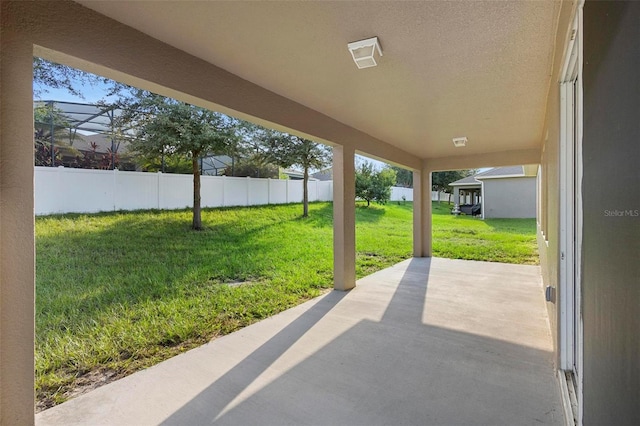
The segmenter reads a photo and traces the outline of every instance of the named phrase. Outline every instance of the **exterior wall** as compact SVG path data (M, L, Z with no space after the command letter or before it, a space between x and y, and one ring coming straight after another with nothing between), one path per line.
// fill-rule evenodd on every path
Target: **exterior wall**
M547 100L546 117L544 132L545 137L540 158L540 203L538 221L538 232L537 236L541 267L544 286L551 286L555 291L555 296L547 305L550 328L553 337L557 365L558 347L558 316L557 301L560 296L558 285L559 273L559 166L560 126L560 102L559 77L568 29L571 23L572 13L575 3L571 1L563 1L555 41L554 66Z
M32 45L8 24L12 18L3 1L0 5L1 24L0 29L0 85L2 92L0 99L0 305L0 425L28 425L34 422L33 414L35 402L34 389L34 271L33 165L33 148L31 143L33 135L32 68Z
M483 201L482 205L484 218L536 218L536 181L535 177L523 177L521 178L484 179Z
M583 76L584 98L583 165L583 222L582 271L584 343L584 425L609 424L627 425L640 424L640 247L640 78L640 2L609 2L587 1L584 8L584 53Z

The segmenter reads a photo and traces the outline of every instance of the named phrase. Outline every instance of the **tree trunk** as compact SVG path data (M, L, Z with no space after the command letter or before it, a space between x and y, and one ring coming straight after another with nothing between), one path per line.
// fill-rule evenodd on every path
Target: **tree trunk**
M308 167L304 167L303 184L303 217L308 217L308 180L309 178Z
M202 230L201 213L201 207L200 184L200 172L197 155L193 155L192 158L193 182L193 215L192 230Z

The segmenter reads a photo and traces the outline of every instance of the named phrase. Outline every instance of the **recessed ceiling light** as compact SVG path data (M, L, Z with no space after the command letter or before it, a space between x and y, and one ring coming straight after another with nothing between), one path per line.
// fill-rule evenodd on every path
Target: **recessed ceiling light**
M375 57L377 52L377 56L383 56L382 51L377 37L375 37L364 40L348 43L348 48L354 61L359 69L362 69L376 66L377 64Z
M468 141L467 137L457 137L452 139L455 147L465 147L466 145L467 139Z

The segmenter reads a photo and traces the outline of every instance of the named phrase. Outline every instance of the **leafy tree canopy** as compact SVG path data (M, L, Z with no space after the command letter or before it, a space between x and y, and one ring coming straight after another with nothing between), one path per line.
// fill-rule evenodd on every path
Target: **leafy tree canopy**
M232 166L228 166L225 170L225 175L230 176L279 179L279 166L266 162L261 157L255 156L250 157L243 157L237 160Z
M379 171L375 170L373 163L365 161L356 169L355 186L356 197L367 201L369 207L371 200L381 204L385 204L389 201L391 194L391 187L396 183L396 171L388 166Z
M135 110L140 124L137 137L130 146L130 150L138 153L144 158L157 159L163 156L186 159L191 161L194 184L193 219L192 228L196 230L202 229L201 216L200 171L198 159L203 155L225 153L232 151L237 142L237 137L235 132L234 121L225 115L157 95L149 94L143 97Z
M411 188L413 187L413 171L401 167L395 166L390 166L390 168L396 172L396 180L395 185L400 187Z
M264 158L269 162L276 164L284 168L295 166L299 167L303 169L303 217L308 217L308 190L307 186L309 177L309 171L312 169L319 169L328 165L331 161L331 151L326 147L312 141L295 135L262 128L257 128L254 137L262 144Z

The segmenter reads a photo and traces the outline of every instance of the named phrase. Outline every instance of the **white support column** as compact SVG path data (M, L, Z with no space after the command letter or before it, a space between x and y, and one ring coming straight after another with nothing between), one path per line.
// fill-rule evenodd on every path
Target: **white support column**
M355 287L355 150L349 147L333 146L333 186L334 242L334 290L349 290Z
M2 93L0 100L0 183L0 411L0 423L10 425L34 425L34 299L35 281L34 262L35 258L34 241L34 187L32 74L33 48L31 42L17 32L21 24L2 2L2 37L0 41L0 60L2 67L0 82Z
M413 172L413 257L422 257L423 236L422 227L423 216L422 201L425 196L430 200L432 194L429 187L427 191L423 191L423 188L421 180L421 171L414 171Z
M431 181L431 172L423 165L422 170L413 172L413 253L414 257L431 257L432 251L432 236Z

